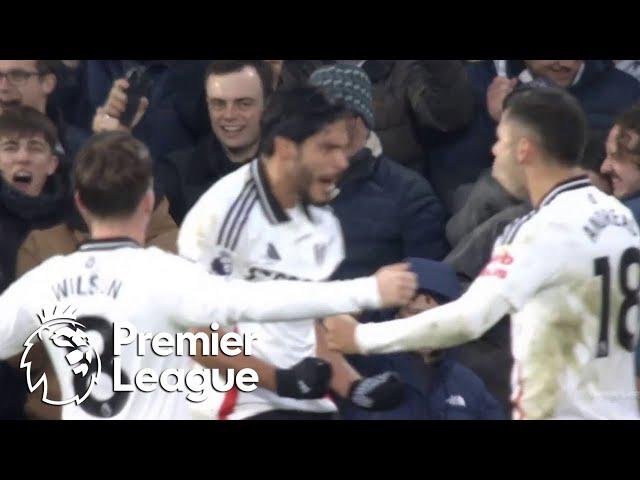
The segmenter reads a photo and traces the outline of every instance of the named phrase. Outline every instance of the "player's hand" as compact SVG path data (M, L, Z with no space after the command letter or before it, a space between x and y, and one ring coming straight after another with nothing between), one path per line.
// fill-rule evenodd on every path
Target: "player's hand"
M386 372L375 376L361 379L353 383L349 393L349 398L352 403L357 406L364 409L374 411L381 411L390 410L399 406L404 401L404 386L398 375L394 372Z
M406 305L414 299L417 288L417 275L410 271L410 266L406 263L400 263L381 268L375 275L378 282L379 291L382 301L382 308L401 307Z
M276 392L280 397L304 400L319 399L324 397L329 393L332 374L332 368L329 363L319 358L310 357L304 359L289 369L278 369L276 372L276 377L277 387Z
M339 315L324 319L323 324L326 329L326 336L328 348L331 350L349 354L354 354L361 353L356 343L355 334L358 323L353 317L346 315Z
M508 95L512 92L517 85L518 81L518 78L510 79L500 76L496 76L490 85L487 91L487 109L492 118L498 123L501 119L504 101Z
M105 104L101 107L99 107L93 120L93 132L98 133L104 131L111 131L116 130L129 131L139 123L147 109L149 104L148 99L143 97L140 102L138 109L134 117L131 128L121 124L119 119L126 109L128 100L126 92L129 87L129 84L126 79L119 79L114 82Z

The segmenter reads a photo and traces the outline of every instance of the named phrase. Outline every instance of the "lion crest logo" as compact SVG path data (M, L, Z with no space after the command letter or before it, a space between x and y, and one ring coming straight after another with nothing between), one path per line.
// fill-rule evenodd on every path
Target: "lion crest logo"
M79 406L90 394L93 388L98 382L102 369L100 356L90 342L83 325L70 318L55 318L44 323L33 333L29 336L24 345L26 347L21 359L20 368L26 368L27 380L29 391L33 392L43 383L42 401L47 404L60 406L74 403ZM64 357L73 376L73 382L75 393L73 397L60 400L55 400L48 398L48 379L44 371L34 383L32 378L30 352L37 341L48 342L50 346L66 350Z

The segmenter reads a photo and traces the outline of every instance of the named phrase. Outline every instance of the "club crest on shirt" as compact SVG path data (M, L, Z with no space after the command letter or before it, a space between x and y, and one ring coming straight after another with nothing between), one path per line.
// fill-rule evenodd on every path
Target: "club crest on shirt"
M219 256L214 259L211 265L212 270L217 274L223 276L228 276L232 274L233 270L233 263L230 255L228 252L222 251Z

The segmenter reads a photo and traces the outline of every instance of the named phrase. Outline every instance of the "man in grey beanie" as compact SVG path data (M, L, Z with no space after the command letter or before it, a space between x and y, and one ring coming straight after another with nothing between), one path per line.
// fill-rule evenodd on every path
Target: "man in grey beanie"
M367 272L375 272L380 266L409 257L418 257L439 260L445 256L449 248L444 235L444 212L428 181L415 172L395 162L383 154L382 147L376 134L372 131L375 127L371 80L363 69L355 65L339 64L316 70L310 77L310 83L321 88L330 99L342 102L352 114L348 120L349 145L347 149L350 165L339 183L340 194L331 202L335 213L341 222L346 244L346 258L335 274L335 278L353 278Z

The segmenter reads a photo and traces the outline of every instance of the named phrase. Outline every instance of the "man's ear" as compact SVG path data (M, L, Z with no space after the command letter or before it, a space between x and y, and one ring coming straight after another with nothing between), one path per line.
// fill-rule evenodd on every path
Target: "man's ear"
M55 74L50 73L43 76L41 80L41 84L44 92L47 96L51 95L55 89L57 85L57 79Z
M439 306L439 304L434 298L431 294L425 293L423 293L425 300L425 301L429 307L430 308L435 308Z
M289 159L296 156L297 151L297 147L293 141L289 139L283 137L277 136L274 140L274 154L281 158L285 159Z
M153 188L150 187L147 191L143 199L143 211L147 214L152 214L154 210L155 202L155 194Z
M533 145L531 141L525 137L521 137L517 142L516 147L516 157L519 164L523 164L528 163L532 153Z
M47 175L49 176L53 175L56 171L59 165L59 159L56 155L52 155L49 161L49 164L47 168Z

